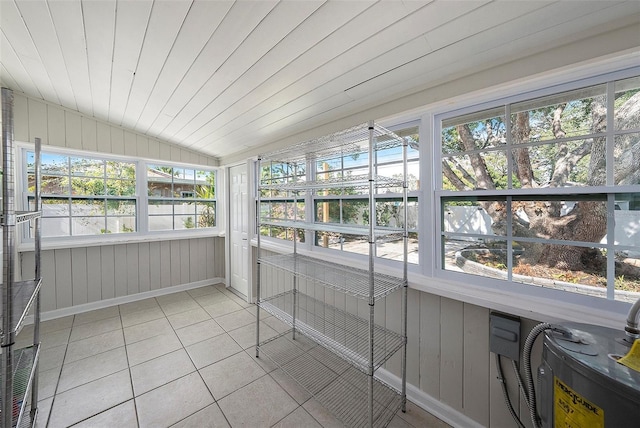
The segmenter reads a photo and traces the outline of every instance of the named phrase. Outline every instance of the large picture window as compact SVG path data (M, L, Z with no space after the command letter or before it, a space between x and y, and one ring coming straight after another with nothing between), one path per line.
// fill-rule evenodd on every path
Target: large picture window
M137 207L136 190L136 163L127 162L84 156L72 156L43 151L41 173L42 211L42 227L43 237L53 237L129 233L137 231L136 220ZM27 151L26 158L29 204L32 205L34 184L34 151Z
M618 300L635 301L640 294L640 134L640 78L636 77L577 88L532 99L481 108L456 115L444 115L438 119L440 138L440 166L436 193L440 216L441 268L450 272L458 272Z

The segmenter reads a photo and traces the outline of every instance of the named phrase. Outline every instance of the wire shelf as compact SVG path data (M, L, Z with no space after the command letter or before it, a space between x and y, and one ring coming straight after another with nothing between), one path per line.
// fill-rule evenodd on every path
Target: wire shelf
M30 416L31 404L31 389L33 382L39 357L39 345L35 345L30 347L19 349L13 351L13 427L17 427L21 428L34 426Z
M369 140L369 125L365 123L345 130L314 139L302 142L286 148L263 154L260 159L284 163L297 163L311 160L330 159L338 155L345 155L362 152L368 150ZM398 135L377 124L373 127L373 134L376 141L375 150L379 150L401 146L404 142Z
M369 236L369 229L367 225L361 226L350 224L324 223L311 223L301 220L297 221L291 220L273 219L261 219L260 225L288 228L294 228L315 231L360 236ZM401 239L405 230L401 228L374 228L374 235L377 237L386 237L396 235Z
M303 334L310 339L326 348L365 373L369 372L369 361L371 345L369 341L370 334L368 321L336 308L299 292L294 293L297 299L295 326L293 317L294 291L289 291L259 302L260 307ZM401 335L374 324L373 345L373 370L377 369L403 346L405 341Z
M16 219L16 224L27 222L35 219L41 217L41 212L39 211L18 211L15 213ZM4 223L4 213L0 214L0 223Z
M336 290L363 300L369 300L370 284L370 271L346 266L297 254L285 254L263 257L259 258L260 263L294 274L302 278L313 281L328 288ZM405 283L402 279L387 275L374 273L374 288L373 299L377 300L384 297L402 287Z
M289 332L259 344L260 355L264 355L314 397L348 427L369 427L368 394L368 384L370 377L359 371L345 364L333 354L328 354L320 347L313 347L306 351L282 352L283 348L291 349L291 342L286 336ZM401 406L402 400L400 393L393 388L373 377L373 427L386 427Z
M42 284L42 279L36 280L18 281L13 283L12 291L13 299L12 326L12 331L17 335L24 324L24 320L37 296Z
M330 189L345 188L357 190L360 189L368 189L370 181L368 175L356 175L358 176L336 177L313 181L299 181L276 184L260 185L260 189L269 190L295 191L298 190L317 190ZM373 179L375 188L391 188L403 186L403 181L389 177L381 176L375 176Z

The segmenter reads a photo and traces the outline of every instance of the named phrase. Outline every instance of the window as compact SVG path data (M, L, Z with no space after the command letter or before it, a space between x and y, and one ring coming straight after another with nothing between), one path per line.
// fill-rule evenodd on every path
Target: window
M294 165L280 162L262 162L260 174L261 191L260 202L261 235L286 240L293 240L291 224L286 223L294 219L312 218L316 224L326 223L326 229L305 234L304 229L298 229L298 242L309 242L309 246L315 246L359 254L369 254L368 239L363 234L338 232L331 228L334 224L364 226L369 224L369 205L368 188L348 187L331 184L344 178L368 177L369 159L366 147L362 152L345 155L338 155L334 158ZM410 263L418 263L418 239L417 234L418 218L419 162L418 144L419 140L417 124L392 130L409 142L408 155L408 184L409 188L408 215ZM376 226L381 227L400 228L404 219L402 204L402 187L378 189L376 196ZM402 147L395 147L377 151L373 162L376 175L398 179L402 179L403 171ZM403 254L402 236L398 234L377 240L376 256L393 260L402 260ZM304 180L327 181L326 188L295 194L286 188L287 184Z
M369 209L368 188L346 187L332 188L329 184L327 188L316 193L312 196L314 218L317 223L338 224L351 224L365 226L369 224ZM409 263L418 263L418 239L417 235L418 219L419 155L418 149L419 138L417 125L406 128L392 130L399 136L405 138L409 141L407 160L409 197L407 210L409 237ZM330 182L338 179L368 175L369 156L368 151L342 156L314 163L316 180ZM378 188L375 196L376 210L376 227L403 227L404 215L402 204L402 188ZM367 236L327 231L317 231L313 241L316 246L360 254L368 254L369 249ZM375 151L373 163L374 175L402 180L403 172L402 146ZM404 253L402 235L391 235L376 240L376 257L394 260L402 260Z
M136 192L136 163L82 156L71 156L43 150L41 158L42 224L43 237L52 237L128 233L135 232L137 207ZM34 185L34 151L27 151L26 156L29 206L32 206Z
M304 194L296 195L291 191L278 188L284 185L305 180L305 166L293 166L289 164L270 161L261 163L260 179L261 185L269 188L261 189L259 213L261 220L260 236L264 236L293 241L292 229L284 226L287 221L305 219L305 205ZM304 242L304 232L299 229L298 242Z
M438 117L440 158L436 195L440 219L440 267L454 276L463 273L617 300L636 301L640 289L640 134L640 77L610 81L528 99Z
M148 227L150 231L175 230L214 227L216 223L215 172L210 170L202 170L158 164L159 165L147 165L148 215Z

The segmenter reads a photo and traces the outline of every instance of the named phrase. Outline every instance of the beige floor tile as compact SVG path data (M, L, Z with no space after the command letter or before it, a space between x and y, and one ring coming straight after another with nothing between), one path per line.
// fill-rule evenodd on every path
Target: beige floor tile
M309 428L321 428L321 425L307 412L302 407L298 407L295 411L286 416L286 417L276 424L275 424L273 428L298 428L302 427Z
M225 333L225 332L214 320L211 319L176 330L176 333L184 346L186 347L196 343L219 335Z
M303 388L299 383L292 379L289 375L285 373L280 369L277 369L270 372L269 375L299 404L303 404L313 396Z
M63 392L128 368L127 357L124 346L77 361L63 365L58 386L58 392Z
M159 307L159 305L155 298L150 298L127 303L119 306L121 315L127 314L143 310L151 309L155 307Z
M186 418L172 426L172 428L228 428L229 425L218 405L215 403L207 407Z
M212 285L208 286L205 286L192 289L187 291L188 294L193 298L194 298L211 294L218 293L219 293L219 290Z
M48 421L51 408L53 401L53 397L43 399L38 399L38 411L36 421L35 428L46 428Z
M160 319L165 317L164 313L159 305L148 308L122 314L121 315L123 327L128 327L144 323L150 321Z
M141 364L131 367L131 375L135 396L141 395L153 389L191 373L196 370L192 362L187 353L183 348L156 358Z
M194 298L199 305L203 307L214 305L218 303L229 302L232 300L223 293L216 290L211 293L198 296L194 296Z
M71 334L71 329L63 329L41 335L41 348L42 350L60 346L65 345L69 342L70 332ZM33 337L27 340L22 340L16 341L16 347L21 347L26 346L32 343Z
M67 350L67 345L63 345L55 347L49 348L45 352L41 352L39 358L39 370L44 371L52 369L58 367L58 368L62 366L64 361Z
M178 329L210 319L211 319L210 315L203 309L199 306L198 308L184 312L179 313L167 316L167 318L171 324L174 329Z
M174 332L163 334L130 344L126 346L130 366L134 366L182 348L182 345L178 338Z
M119 314L118 316L85 323L84 324L76 325L72 328L69 341L71 342L80 340L99 335L107 332L121 329L122 326Z
M234 391L252 382L260 377L265 376L266 372L245 353L240 352L218 362L200 369L199 372L212 393L215 399L219 400Z
M151 391L136 398L136 403L140 426L140 428L169 426L214 403L213 398L198 373L194 372Z
M71 328L73 324L74 320L74 315L68 316L40 322L40 333L43 334L64 329Z
M219 325L228 332L230 331L244 326L256 322L255 316L247 311L241 310L229 314L214 318Z
M118 306L113 306L109 307L103 308L96 310L90 311L78 314L76 314L73 322L73 326L77 326L83 324L91 322L98 321L115 317L120 316L120 314Z
M242 310L242 306L228 299L222 301L209 305L203 307L211 316L213 318L219 317L234 312Z
M182 291L180 292L174 293L158 296L156 298L157 301L161 306L165 304L185 300L193 300L190 294L186 291Z
M165 317L150 321L124 328L125 343L130 344L156 336L163 334L172 333L173 329L167 319Z
M256 343L256 322L252 323L231 331L228 334L244 349L255 347ZM279 333L266 325L261 323L260 328L260 342L276 336Z
M305 403L301 406L317 421L325 428L344 428L344 424L332 414L323 406L316 400L312 398Z
M261 316L261 318L262 322L279 333L282 333L290 329L291 327L278 319L272 316L266 318L265 317L263 321Z
M201 308L201 307L196 301L191 298L187 299L181 300L161 304L161 307L166 316L172 315Z
M389 428L417 428L419 427L414 427L406 421L396 414L392 419L387 426ZM433 427L430 425L420 425L421 428L423 426L428 427Z
M67 427L133 398L129 370L119 372L67 391L56 394L49 421L49 427Z
M197 369L207 366L228 357L243 350L228 334L221 334L221 335L202 341L190 346L186 347L186 349L190 357Z
M138 425L134 400L130 400L109 409L90 418L85 420L74 426L74 428L105 428L109 427L126 428L137 428Z
M68 363L76 361L104 352L121 347L125 346L124 338L122 330L115 330L110 332L105 333L95 336L70 343L67 347L66 355L64 358L65 363Z
M61 367L57 367L52 369L46 370L40 370L38 380L38 395L39 399L45 399L54 396L59 378L60 377Z
M282 419L298 407L297 403L269 376L264 376L220 400L218 404L232 427L240 426L253 427L270 427Z

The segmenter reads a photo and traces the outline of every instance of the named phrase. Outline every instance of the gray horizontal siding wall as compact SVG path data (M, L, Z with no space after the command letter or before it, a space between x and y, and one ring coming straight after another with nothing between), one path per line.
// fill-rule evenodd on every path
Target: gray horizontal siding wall
M166 241L146 242L48 250L42 251L41 256L43 284L41 294L43 312L71 307L175 286L210 280L218 280L225 277L225 265L224 238L197 238ZM34 252L23 252L21 256L22 275L33 278Z
M490 309L409 288L408 294L408 309L407 382L429 396L433 400L440 402L483 426L492 427L512 427L516 426L507 409L498 377L494 354L489 351L489 323ZM368 303L299 279L298 284L300 291L364 318L368 318ZM401 328L401 292L396 292L375 304L375 323L398 332ZM291 275L262 264L261 288L263 292L276 294L290 288L292 283ZM528 416L528 409L519 394L517 381L510 360L503 359L503 369L514 407L527 427L531 426ZM401 372L401 353L397 352L385 365L386 369L400 378ZM524 337L538 322L521 318L521 332ZM539 366L541 351L541 337L534 348L532 368ZM268 251L262 250L262 256L269 255Z

